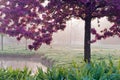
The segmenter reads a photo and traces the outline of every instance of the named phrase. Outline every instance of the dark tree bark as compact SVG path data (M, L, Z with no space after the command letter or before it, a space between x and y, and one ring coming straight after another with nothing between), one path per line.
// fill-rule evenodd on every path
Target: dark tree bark
M84 36L85 34L84 39L84 61L90 63L91 55L91 47L90 43L91 37L91 17L90 19L89 17L85 19L85 32Z

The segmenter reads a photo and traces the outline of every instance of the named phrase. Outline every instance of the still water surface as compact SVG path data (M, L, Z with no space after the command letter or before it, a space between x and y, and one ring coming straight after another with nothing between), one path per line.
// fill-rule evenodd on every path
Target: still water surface
M33 72L31 73L34 74L37 72L37 68L40 67L38 68L42 68L42 69L45 73L47 71L47 67L38 62L30 61L23 61L11 60L7 61L9 60L0 60L0 68L5 68L12 67L14 69L21 69L21 70L25 68L23 67L26 67Z

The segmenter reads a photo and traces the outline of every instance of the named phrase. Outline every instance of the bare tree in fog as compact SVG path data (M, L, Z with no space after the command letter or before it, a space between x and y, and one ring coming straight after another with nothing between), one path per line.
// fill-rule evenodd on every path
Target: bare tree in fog
M3 34L1 34L1 49L3 52Z

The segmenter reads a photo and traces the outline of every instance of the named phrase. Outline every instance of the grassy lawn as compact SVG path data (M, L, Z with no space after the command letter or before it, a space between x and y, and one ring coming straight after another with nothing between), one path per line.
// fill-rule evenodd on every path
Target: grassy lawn
M5 46L3 50L0 50L0 54L24 54L22 55L27 54L25 55L30 54L34 54L36 52L34 51L27 50L23 47L25 46L19 46L13 47L9 46Z
M41 54L43 54L47 57L52 59L55 60L55 64L59 65L63 64L62 65L66 64L65 65L69 64L74 61L75 62L79 63L83 62L83 57L84 49L82 47L78 48L70 47L72 48L64 47L52 47L54 48L46 47L41 47L37 52ZM97 61L105 60L109 60L109 59L111 56L114 61L118 61L120 57L120 49L103 48L96 48L98 47L94 48L96 47L92 48L92 52L91 56L92 54L91 58L92 56L92 61L94 61L99 60Z
M55 61L55 65L65 65L63 64L67 65L74 61L75 62L79 63L83 62L83 57L84 49L81 47L64 47L66 46L62 47L64 46L60 47L55 46L51 48L49 47L51 46L42 46L39 50L35 51L25 50L25 48L23 47L19 47L13 48L9 47L5 47L3 51L0 50L0 54L29 54L27 55L36 53L43 54L46 56L46 57L51 59ZM109 60L110 55L112 57L114 61L118 61L120 57L120 49L103 48L94 47L92 48L92 52L91 56L92 54L91 58L92 56L92 61L94 61L99 60L97 61L105 60Z

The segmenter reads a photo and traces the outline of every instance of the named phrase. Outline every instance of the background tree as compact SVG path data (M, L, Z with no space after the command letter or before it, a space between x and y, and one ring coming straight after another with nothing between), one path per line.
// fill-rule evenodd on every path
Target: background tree
M5 41L3 39L4 35L2 33L1 35L1 49L3 52L4 45L3 47L4 43L3 41Z
M1 24L0 31L4 33L8 34L11 36L16 36L19 41L22 37L25 37L34 41L33 44L29 45L29 49L33 49L37 50L42 44L43 43L45 43L49 45L52 39L52 35L53 33L58 31L59 30L64 30L64 29L66 25L66 21L71 19L73 17L77 19L81 19L80 18L85 21L85 32L84 51L84 60L90 62L91 56L91 49L90 44L91 42L95 42L96 40L116 35L120 36L120 30L119 26L120 20L120 1L118 0L47 0L50 2L45 7L41 4L45 1L43 0L0 0L0 6L1 4L0 11L0 20ZM109 21L114 23L114 25L108 30L106 29L100 32L103 32L103 35L98 34L95 29L91 29L91 21L96 18L99 18L107 16ZM95 35L95 40L91 40L90 32Z

